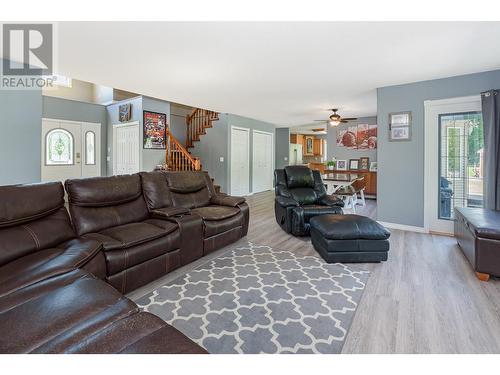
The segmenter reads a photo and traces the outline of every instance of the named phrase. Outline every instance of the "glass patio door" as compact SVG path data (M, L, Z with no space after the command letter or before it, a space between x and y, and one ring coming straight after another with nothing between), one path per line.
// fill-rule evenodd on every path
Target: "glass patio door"
M426 179L425 216L427 229L432 232L452 234L455 207L483 207L483 153L484 141L480 97L469 97L426 102Z

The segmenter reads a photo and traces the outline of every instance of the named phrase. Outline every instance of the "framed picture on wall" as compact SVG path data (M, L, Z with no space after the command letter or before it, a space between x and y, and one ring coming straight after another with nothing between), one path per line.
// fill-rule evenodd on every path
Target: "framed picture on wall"
M167 125L166 120L166 114L148 111L143 111L143 149L166 149L166 129Z
M372 172L377 172L377 162L371 162L370 165L369 171Z
M349 162L349 170L359 170L359 164L360 160L358 159L350 159Z
M126 122L130 121L131 117L131 105L129 102L128 104L124 104L119 106L119 122Z
M347 169L347 160L337 160L337 162L336 169L342 171L346 171Z
M389 141L411 141L411 127L412 119L411 112L405 112L389 113Z
M369 169L369 157L361 157L359 160L359 170L362 171L368 171Z

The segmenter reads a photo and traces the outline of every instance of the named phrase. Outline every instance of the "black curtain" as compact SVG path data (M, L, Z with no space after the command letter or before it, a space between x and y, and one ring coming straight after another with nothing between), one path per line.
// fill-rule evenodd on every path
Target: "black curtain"
M482 104L482 110L484 130L484 207L489 209L500 210L500 119L500 99L499 90L491 90L481 94Z

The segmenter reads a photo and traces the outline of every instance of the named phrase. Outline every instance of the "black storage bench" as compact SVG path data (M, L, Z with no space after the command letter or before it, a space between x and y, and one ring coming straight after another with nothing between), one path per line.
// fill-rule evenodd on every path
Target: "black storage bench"
M310 220L310 228L312 243L317 252L329 263L354 263L377 262L386 261L388 256L390 232L384 227L375 221L367 217L358 215L322 215L314 217Z

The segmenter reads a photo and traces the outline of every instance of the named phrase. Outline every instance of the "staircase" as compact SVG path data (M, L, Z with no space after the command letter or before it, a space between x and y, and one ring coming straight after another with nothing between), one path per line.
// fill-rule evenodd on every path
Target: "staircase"
M206 129L212 127L212 122L218 120L218 113L212 111L196 108L186 118L187 134L185 147L176 139L167 127L166 132L167 140L166 163L162 169L173 171L197 171L201 170L201 163L198 157L193 157L188 150L194 146L194 142L199 141L201 136L206 134Z
M186 148L188 149L194 147L194 142L198 141L200 140L200 136L206 134L206 128L212 128L213 121L217 121L219 118L217 112L197 108L192 111L192 113L186 117L186 123L187 127Z

